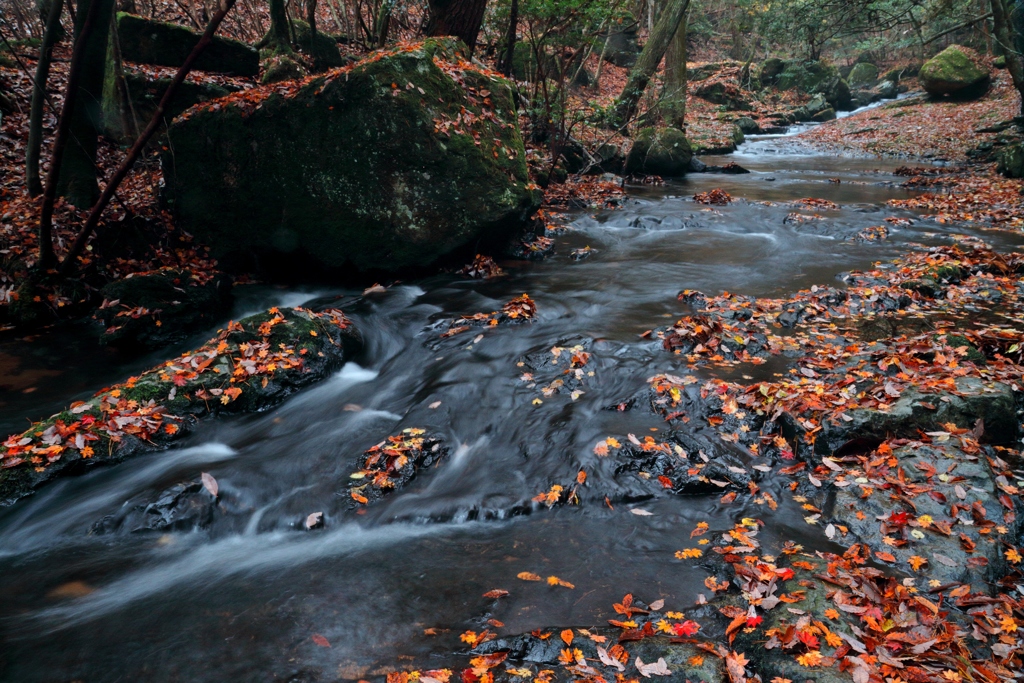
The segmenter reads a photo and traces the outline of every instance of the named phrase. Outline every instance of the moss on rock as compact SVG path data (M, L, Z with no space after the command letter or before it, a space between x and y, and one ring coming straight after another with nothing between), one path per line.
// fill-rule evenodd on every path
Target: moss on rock
M626 159L624 172L628 175L643 174L669 177L684 175L689 168L693 153L691 146L682 131L670 128L644 128L637 133L633 146Z
M120 11L117 15L117 31L122 57L128 61L172 67L181 66L200 38L199 34L179 25L155 21ZM196 61L194 69L250 77L258 75L259 70L259 57L255 49L238 41L215 36Z
M857 63L850 72L846 80L852 87L865 86L869 86L873 84L877 81L879 73L878 68L872 64L868 63Z
M959 45L951 45L923 65L918 76L921 85L931 96L944 96L949 95L965 98L978 97L987 90L990 76L988 69L982 66L975 53Z
M80 473L96 465L116 463L137 453L163 449L183 436L196 420L222 412L251 412L269 408L302 388L323 379L351 356L359 345L359 337L341 311L330 309L318 313L306 309L274 310L233 322L202 347L159 365L119 385L104 389L87 401L74 403L67 409L0 443L0 506L9 505L57 477Z
M162 156L167 198L183 227L211 246L216 256L290 255L302 259L303 268L397 269L427 265L447 253L475 242L501 242L538 208L540 195L530 183L510 83L499 75L463 60L454 39L429 39L420 44L375 53L354 66L334 70L323 76L218 101L188 111L169 128L170 147Z

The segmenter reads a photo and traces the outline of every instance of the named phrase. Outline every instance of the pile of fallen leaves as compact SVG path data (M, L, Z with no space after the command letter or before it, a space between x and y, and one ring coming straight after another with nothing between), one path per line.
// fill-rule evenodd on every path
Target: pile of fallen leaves
M712 190L696 194L693 198L695 201L702 204L723 206L730 203L734 200L728 193L723 190L717 188Z
M480 326L495 327L499 324L529 322L535 317L537 310L536 303L525 293L503 305L501 311L495 311L488 313L479 313L469 316L465 316L447 322L447 329L441 334L441 338L448 338Z
M497 264L492 257L486 256L481 254L477 254L472 263L468 264L459 270L459 274L465 275L474 279L489 279L501 276L505 274L503 270Z
M909 189L929 189L928 193L908 199L890 201L889 206L925 211L924 217L945 224L965 222L1020 231L1024 226L1024 181L1000 177L990 169L984 172L973 171L944 174L940 176L930 175L917 175L902 184Z
M349 476L353 481L349 493L352 500L361 505L367 504L408 483L419 469L436 464L447 452L439 438L427 435L424 429L407 428L370 448L364 453L361 468Z
M818 126L803 134L802 138L815 146L837 153L846 152L912 158L939 159L952 162L962 162L968 159L968 152L983 142L994 140L998 134L993 132L978 132L1012 119L1020 113L1020 98L1013 86L1008 71L995 69L992 73L992 85L988 93L979 99L971 102L933 101L922 94L914 98L892 103Z

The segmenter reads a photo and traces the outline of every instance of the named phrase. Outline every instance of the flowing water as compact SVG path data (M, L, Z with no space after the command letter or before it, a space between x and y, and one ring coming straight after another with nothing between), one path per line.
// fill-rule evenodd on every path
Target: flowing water
M947 229L925 220L894 231L882 244L850 240L859 230L905 213L884 206L888 199L906 197L888 161L814 155L793 138L754 138L733 155L707 163L737 162L753 171L750 175L696 175L658 187L633 187L622 209L574 215L572 230L557 236L557 254L543 262L508 262L506 277L481 282L443 275L362 297L351 291L305 291L250 288L237 306L236 317L272 305L335 301L344 307L365 337L365 350L332 378L264 414L204 422L180 447L55 483L0 515L0 681L243 681L356 679L393 666L444 666L465 629L480 630L489 617L505 623L500 633L517 633L541 627L603 624L613 603L629 592L685 608L704 590L705 569L673 558L699 520L724 530L746 515L767 520L761 539L765 549L805 535L801 511L785 496L785 480L760 482L783 503L773 515L747 501L722 506L718 497L636 496L610 460L593 455L594 443L610 435L658 435L665 425L652 415L606 409L636 393L655 372L681 372L674 358L638 335L686 313L675 294L683 288L776 297L816 283L840 286L835 274L903 253L911 244L948 242ZM86 331L72 329L0 345L0 423L8 432L169 356L170 351L128 361L98 347ZM453 446L450 458L358 516L350 513L346 486L363 450L408 426L438 432ZM218 480L222 501L205 529L166 532L95 532L98 520L156 499L163 490L207 471ZM585 394L544 397L521 380L520 358L593 339ZM538 302L536 321L438 341L434 320L494 309L525 291ZM552 485L572 483L582 468L589 476L579 504L547 510L528 501ZM829 199L842 206L819 222L786 223L790 201L806 197ZM729 206L709 208L691 201L694 193L718 187L738 198ZM575 583L575 590L516 580L523 570ZM744 453L718 441L711 456L744 466ZM312 512L324 512L326 528L303 532L302 521ZM998 249L1020 248L1000 233L983 233ZM495 587L512 593L496 603L481 596ZM593 255L576 263L567 254L586 245ZM324 636L332 647L317 646L312 634Z

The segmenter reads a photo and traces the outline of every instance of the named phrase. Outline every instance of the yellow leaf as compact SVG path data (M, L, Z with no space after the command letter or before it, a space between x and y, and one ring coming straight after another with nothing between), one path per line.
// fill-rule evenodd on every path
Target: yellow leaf
M811 650L805 654L801 655L796 658L798 663L802 666L807 667L813 667L818 665L822 662L823 658L819 650Z
M526 581L540 581L543 579L539 575L529 572L520 572L516 577L520 579Z

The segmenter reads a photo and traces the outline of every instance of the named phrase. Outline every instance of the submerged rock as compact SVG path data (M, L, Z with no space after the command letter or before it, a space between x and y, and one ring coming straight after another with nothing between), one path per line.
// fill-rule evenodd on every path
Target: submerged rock
M973 98L981 96L988 88L990 77L988 69L982 65L974 52L959 45L951 45L924 64L918 75L920 84L930 95L938 97L949 95L959 98Z
M217 506L217 498L206 489L200 479L176 484L165 490L152 502L126 506L114 513L104 517L91 527L90 533L97 535L117 533L123 530L131 532L144 532L189 531L208 528L212 524Z
M254 412L272 407L300 389L321 380L350 358L360 344L358 335L342 312L332 308L319 313L304 309L282 310L274 309L230 324L219 335L197 350L161 364L116 386L103 390L90 399L72 404L68 409L8 438L0 447L0 507L31 494L37 488L61 475L77 474L98 465L115 463L133 455L163 448L184 436L196 420L224 412Z
M155 21L120 11L116 20L119 45L123 59L134 62L171 67L181 66L200 39L200 35L180 25ZM194 63L194 69L241 76L256 76L259 71L259 55L255 49L238 41L215 36Z
M343 268L392 270L427 265L455 249L503 243L539 205L539 194L530 183L510 83L498 75L462 59L458 42L452 39L429 39L421 43L376 53L354 66L334 70L321 77L223 99L191 110L174 122L168 133L171 144L162 157L168 199L182 226L211 246L218 257L262 258L265 269L284 268L291 258L291 270L307 275L312 268L333 271Z

